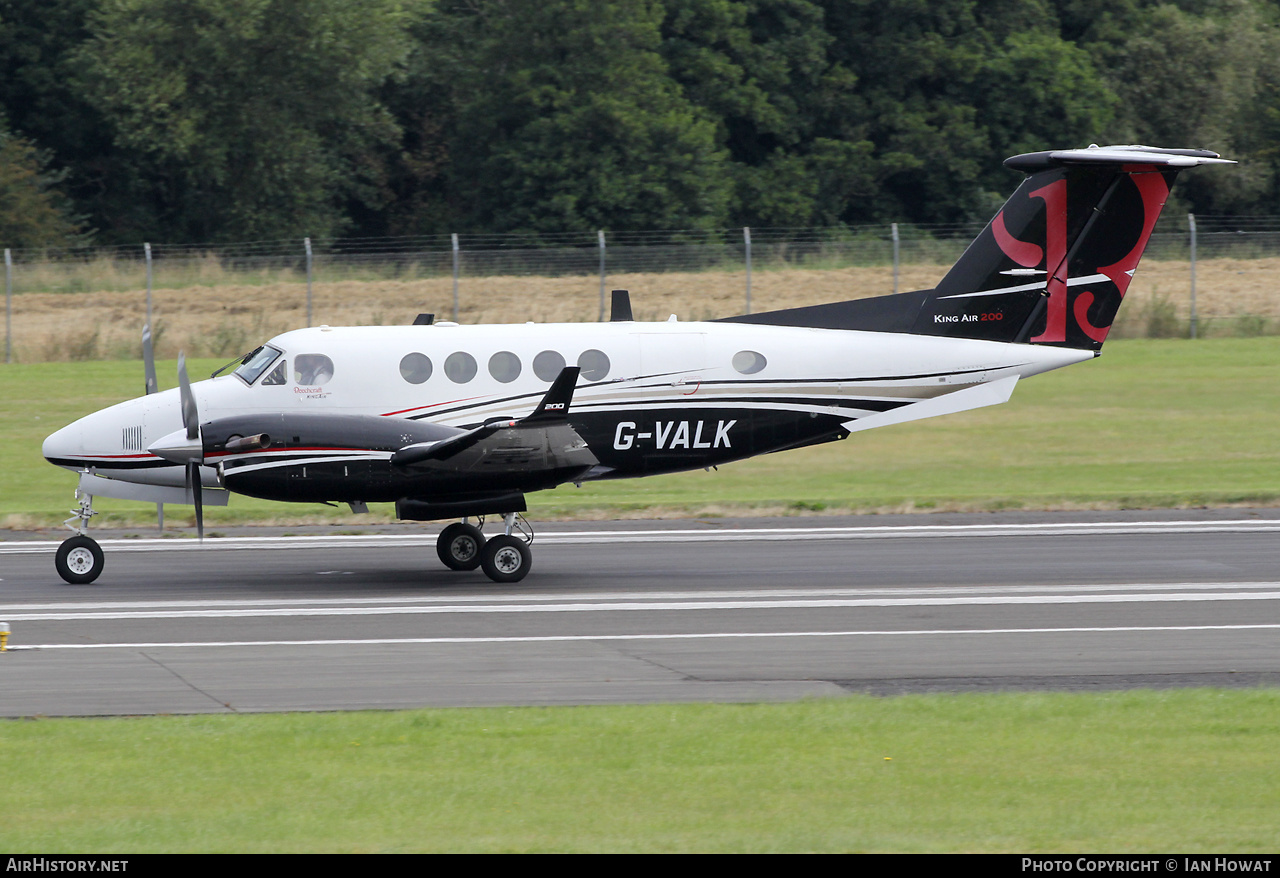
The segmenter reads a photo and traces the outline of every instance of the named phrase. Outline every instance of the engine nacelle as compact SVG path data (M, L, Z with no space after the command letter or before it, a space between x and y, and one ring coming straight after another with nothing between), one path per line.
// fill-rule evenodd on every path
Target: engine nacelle
M217 466L223 484L231 491L267 499L317 502L394 501L405 495L404 489L393 487L391 456L405 445L441 441L464 431L452 427L407 419L370 416L272 413L222 418L200 425L204 464Z

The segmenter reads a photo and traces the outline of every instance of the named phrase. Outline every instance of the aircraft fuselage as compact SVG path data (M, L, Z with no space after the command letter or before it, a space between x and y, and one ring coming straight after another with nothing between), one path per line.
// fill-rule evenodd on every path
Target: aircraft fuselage
M662 323L538 324L467 326L324 327L287 332L269 341L265 350L280 352L253 376L245 370L192 384L202 423L245 423L241 431L270 432L278 445L254 454L207 458L201 472L202 484L271 499L305 501L390 501L405 497L507 489L538 490L566 480L633 477L719 465L754 455L842 438L858 420L1004 377L1024 377L1093 357L1090 352L1030 345L856 331L675 321ZM525 485L478 471L398 471L389 461L396 447L433 438L433 424L466 429L497 419L515 420L530 414L565 363L582 367L568 420L600 463L584 473L536 473ZM44 455L60 466L143 484L182 486L184 469L146 449L183 425L177 389L124 402L83 418L46 439Z

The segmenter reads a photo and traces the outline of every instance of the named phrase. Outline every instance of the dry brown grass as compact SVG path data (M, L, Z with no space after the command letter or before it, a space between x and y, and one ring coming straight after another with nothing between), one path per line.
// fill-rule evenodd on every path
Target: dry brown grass
M221 283L152 291L157 356L172 358L181 349L194 356L235 356L273 335L306 324L306 288L304 283L239 284ZM13 331L15 359L21 362L138 357L139 336L145 313L145 288L75 293L23 293L14 297ZM595 321L599 310L599 277L508 277L464 278L459 286L460 323ZM1198 265L1197 294L1201 334L1256 334L1280 331L1280 300L1276 279L1280 258L1203 260ZM452 314L452 280L445 279L321 282L313 284L313 323L335 325L409 323L418 312L434 312L440 320ZM700 320L743 313L746 272L727 272L626 274L608 276L607 287L630 289L637 320L665 319L674 312L683 320ZM892 269L885 266L835 269L772 269L753 272L753 311L759 311L891 293ZM1186 262L1148 262L1137 273L1115 332L1128 336L1185 332L1191 280ZM900 289L930 288L946 271L945 265L911 265L902 267Z

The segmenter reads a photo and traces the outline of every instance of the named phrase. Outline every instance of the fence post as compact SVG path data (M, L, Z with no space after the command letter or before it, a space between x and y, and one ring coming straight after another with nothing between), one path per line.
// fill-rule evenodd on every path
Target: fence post
M459 297L458 293L459 281L460 252L458 235L453 232L451 236L452 248L452 259L453 281L452 292L453 296L452 311L452 322L457 323L459 315Z
M599 313L598 320L602 323L605 319L605 297L606 275L606 249L605 234L603 230L599 230L598 233L600 285L599 286Z
M1197 246L1197 229L1194 214L1188 213L1188 220L1190 236L1190 338L1197 339L1196 276Z
M12 363L12 346L11 329L12 307L12 263L11 252L9 248L5 248L4 252L5 268L6 310L6 363Z
M745 314L751 314L752 304L752 260L750 227L743 227L743 231L745 251L746 283Z
M146 325L151 325L152 321L152 258L151 245L148 243L144 243L144 249L146 269Z
M312 248L309 236L304 238L304 246L306 258L307 309L307 327L311 327L313 318L312 295Z
M898 223L891 223L892 252L893 264L893 293L897 293L899 289L899 269L900 241Z

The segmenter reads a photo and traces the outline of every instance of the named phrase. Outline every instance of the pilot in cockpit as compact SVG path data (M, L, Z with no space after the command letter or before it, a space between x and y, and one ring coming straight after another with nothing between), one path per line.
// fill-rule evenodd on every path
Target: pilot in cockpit
M332 360L327 356L320 354L303 354L295 357L295 378L297 383L301 385L321 385L331 380L334 372Z

